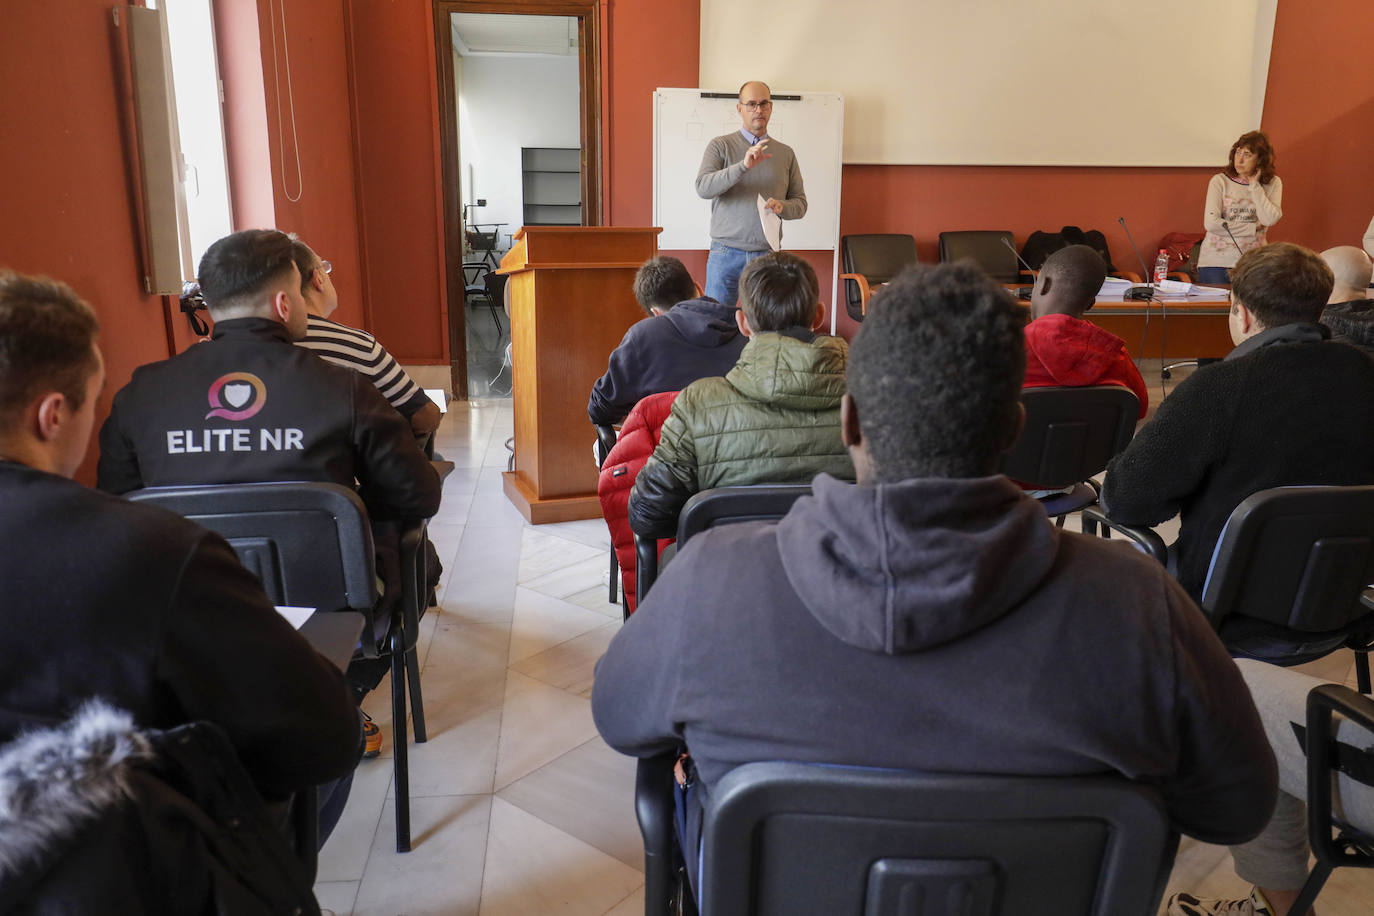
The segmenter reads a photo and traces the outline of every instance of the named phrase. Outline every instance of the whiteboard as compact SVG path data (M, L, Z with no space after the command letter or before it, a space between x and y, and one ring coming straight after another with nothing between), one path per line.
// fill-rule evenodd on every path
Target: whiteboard
M711 201L698 197L694 183L707 143L714 137L741 129L741 119L736 110L736 88L721 90L659 88L654 95L653 225L663 228L657 247L667 250L708 250ZM783 222L783 248L790 250L835 250L838 245L843 133L843 97L837 92L796 92L773 89L774 106L768 134L795 150L809 207L804 218ZM725 94L727 98L703 98L704 91ZM800 100L787 99L782 96L800 96Z

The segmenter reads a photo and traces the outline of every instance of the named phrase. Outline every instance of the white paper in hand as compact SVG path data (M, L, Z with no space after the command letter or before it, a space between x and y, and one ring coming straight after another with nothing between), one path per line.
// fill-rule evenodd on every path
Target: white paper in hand
M278 613L290 623L294 629L299 630L302 625L306 622L316 609L311 607L275 606Z
M757 205L761 224L765 238L772 250L777 251L781 249L781 231L782 221L781 216L768 207L764 198L760 194L757 198Z

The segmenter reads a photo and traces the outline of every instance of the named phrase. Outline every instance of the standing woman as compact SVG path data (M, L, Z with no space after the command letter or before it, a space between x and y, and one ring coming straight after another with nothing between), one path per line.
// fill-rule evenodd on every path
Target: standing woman
M1209 181L1204 217L1205 237L1202 243L1198 263L1200 284L1229 283L1229 269L1235 265L1241 254L1267 242L1267 229L1281 219L1282 182L1274 172L1275 155L1266 135L1260 131L1251 131L1242 135L1232 146L1227 166Z

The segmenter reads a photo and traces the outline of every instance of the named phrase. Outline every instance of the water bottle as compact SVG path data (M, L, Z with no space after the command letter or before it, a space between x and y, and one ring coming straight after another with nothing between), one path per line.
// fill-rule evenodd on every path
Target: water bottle
M1164 249L1160 249L1154 267L1153 281L1156 285L1160 284L1167 279L1169 258L1167 251Z

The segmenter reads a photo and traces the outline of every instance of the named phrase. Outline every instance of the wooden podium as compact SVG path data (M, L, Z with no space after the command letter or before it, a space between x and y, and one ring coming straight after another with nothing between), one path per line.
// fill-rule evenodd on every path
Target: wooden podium
M631 290L637 269L657 252L657 228L575 227L528 227L520 230L497 271L510 277L515 470L504 473L504 493L531 524L601 517L593 448L595 434L586 413L592 385L606 371L608 358L631 324L645 316Z

